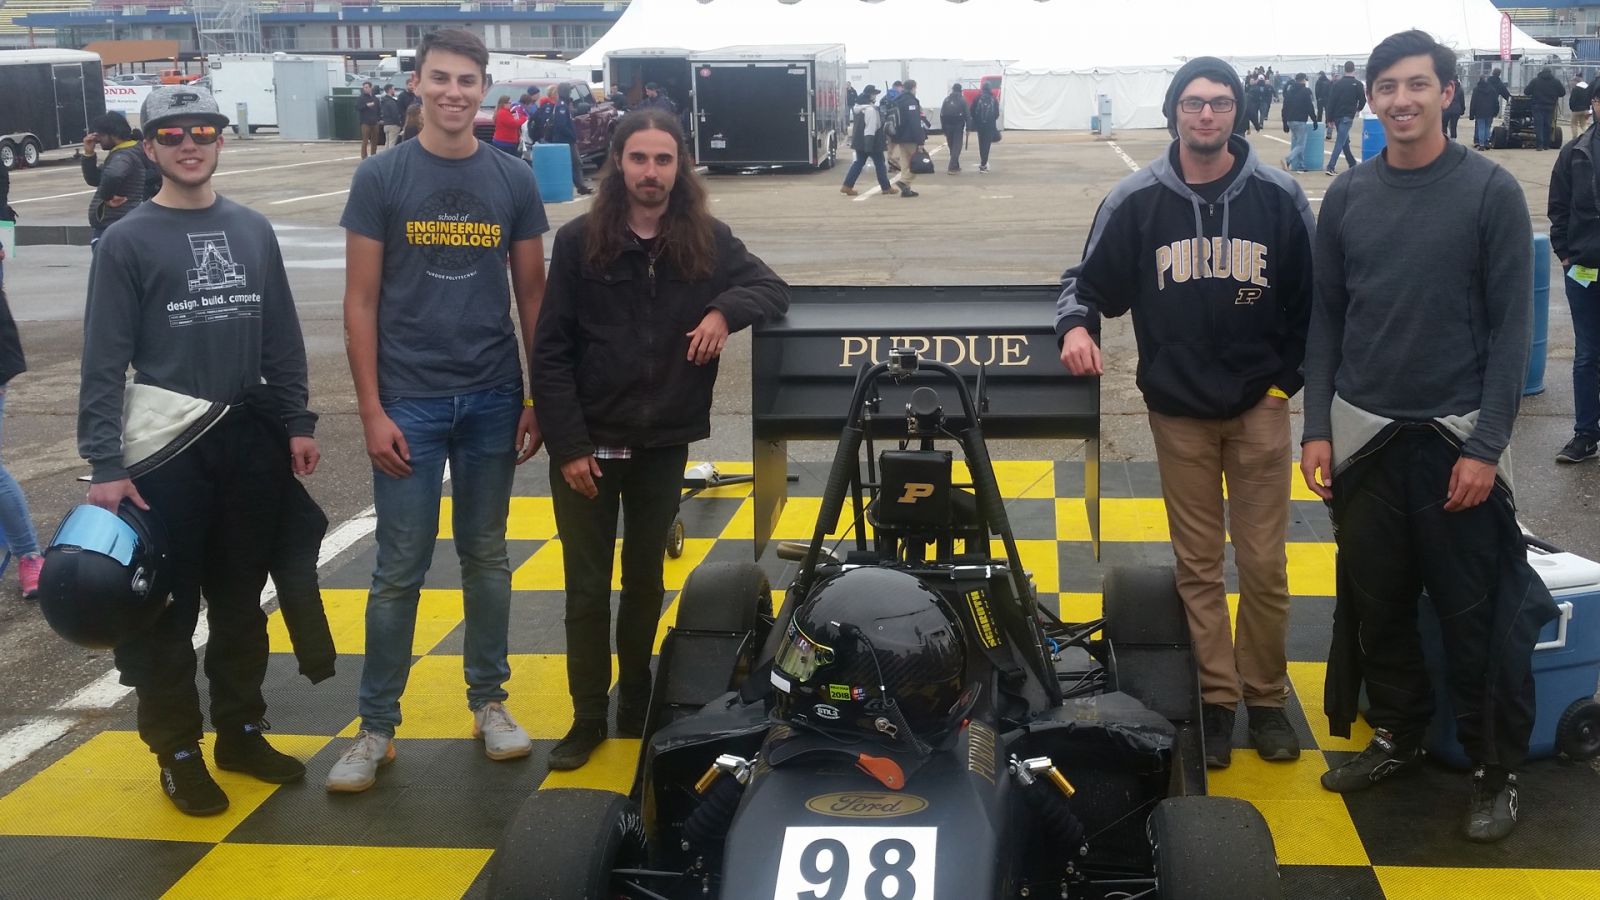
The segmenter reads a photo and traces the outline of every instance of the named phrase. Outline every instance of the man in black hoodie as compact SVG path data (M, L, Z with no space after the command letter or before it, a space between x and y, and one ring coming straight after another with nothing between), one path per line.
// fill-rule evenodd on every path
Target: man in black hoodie
M1330 87L1327 108L1327 116L1336 133L1333 149L1325 172L1330 176L1334 175L1339 156L1342 150L1349 167L1354 168L1357 162L1350 148L1350 133L1355 118L1365 106L1365 88L1355 76L1353 62L1347 61L1344 65L1344 76Z
M1325 71L1319 73L1318 79L1314 86L1314 92L1316 104L1316 120L1330 125L1327 115L1327 103L1330 89L1333 83ZM1327 140L1332 140L1332 129L1328 127L1325 131Z
M1474 136L1474 147L1479 150L1489 150L1492 138L1493 121L1500 115L1500 99L1510 100L1510 93L1500 78L1500 70L1496 67L1488 77L1479 79L1473 90L1468 111L1469 118L1475 121Z
M1305 152L1308 132L1316 121L1315 98L1310 88L1306 86L1307 76L1300 72L1285 90L1282 111L1284 130L1290 132L1292 137L1289 155L1284 160L1284 167L1296 172L1306 172L1305 162Z
M1300 368L1311 307L1313 218L1307 199L1291 175L1261 164L1244 138L1231 136L1235 116L1243 115L1244 89L1232 67L1220 59L1200 56L1182 67L1169 88L1164 107L1174 141L1166 154L1116 185L1097 211L1082 261L1065 272L1055 315L1064 366L1076 376L1102 373L1098 318L1131 312L1139 354L1137 381L1149 410L1182 596L1200 672L1206 759L1209 767L1229 766L1236 705L1244 699L1252 742L1264 759L1289 760L1299 757L1298 741L1283 712L1288 690L1285 643L1289 605L1286 553L1291 461L1288 401L1301 386ZM1237 643L1230 632L1224 577L1225 524L1234 546L1240 586ZM1222 483L1226 475L1231 513L1224 521Z
M1553 132L1557 105L1567 94L1567 89L1553 74L1550 69L1544 68L1525 88L1524 94L1532 99L1534 117L1535 149L1542 151L1553 145L1559 147L1559 142L1555 141Z

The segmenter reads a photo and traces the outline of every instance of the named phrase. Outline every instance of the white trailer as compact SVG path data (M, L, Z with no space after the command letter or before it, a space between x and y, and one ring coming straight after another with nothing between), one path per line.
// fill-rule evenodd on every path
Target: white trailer
M263 127L277 128L279 124L278 100L274 76L274 63L280 60L295 60L319 62L326 66L328 89L326 96L331 96L332 88L346 86L343 61L337 57L277 53L267 54L215 54L207 61L207 73L213 93L223 114L235 120L237 104L246 104L250 129L252 133Z

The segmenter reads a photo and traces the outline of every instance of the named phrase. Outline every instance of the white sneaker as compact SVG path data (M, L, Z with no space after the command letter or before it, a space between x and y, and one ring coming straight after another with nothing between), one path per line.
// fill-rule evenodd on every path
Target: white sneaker
M330 770L325 781L326 791L352 793L365 791L375 783L377 769L394 761L396 753L392 739L386 735L371 733L364 730L358 733L351 745Z
M486 755L493 760L503 760L524 757L531 753L531 739L525 730L519 726L500 702L491 702L474 712L473 737L484 741Z

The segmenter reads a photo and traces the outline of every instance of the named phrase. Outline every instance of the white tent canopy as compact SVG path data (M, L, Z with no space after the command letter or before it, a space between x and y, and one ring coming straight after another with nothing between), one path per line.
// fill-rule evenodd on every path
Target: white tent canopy
M575 63L597 69L609 50L671 46L697 51L738 44L844 43L849 62L927 58L1012 61L1004 88L1005 125L1012 128L1087 129L1098 93L1111 94L1116 127L1158 127L1166 81L1187 58L1200 55L1224 56L1242 69L1266 64L1281 72L1314 71L1350 59L1360 63L1382 37L1411 28L1425 29L1465 58L1499 53L1501 13L1487 0L1349 0L1331 14L1326 4L1265 4L1252 0L1225 0L1196 6L1191 0L967 0L792 0L633 0L614 26ZM1544 45L1514 27L1511 52L1524 57L1569 56L1568 51Z

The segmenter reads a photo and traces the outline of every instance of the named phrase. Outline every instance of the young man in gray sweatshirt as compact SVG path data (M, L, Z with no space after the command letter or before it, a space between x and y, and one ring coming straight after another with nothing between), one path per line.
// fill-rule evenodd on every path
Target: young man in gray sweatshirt
M1439 123L1452 95L1455 54L1421 31L1393 34L1374 49L1368 62L1369 99L1387 134L1387 150L1331 183L1316 230L1315 297L1305 363L1305 421L1301 468L1309 488L1331 502L1338 547L1338 594L1324 703L1333 735L1349 736L1363 680L1375 734L1365 751L1322 776L1323 787L1339 793L1358 791L1417 765L1434 703L1418 631L1418 597L1426 589L1440 625L1455 723L1473 770L1465 835L1476 842L1498 841L1512 831L1517 813L1516 769L1526 754L1534 713L1530 658L1539 628L1556 612L1548 593L1528 565L1507 477L1499 477L1518 409L1530 343L1532 262L1530 221L1521 186L1506 170L1444 137Z
M172 600L154 624L114 649L122 683L136 688L139 736L158 757L161 787L180 811L197 817L226 811L229 800L209 774L199 748L202 732L193 637L204 592L210 635L205 661L217 765L276 784L299 780L305 767L266 742L262 688L269 656L266 616L259 605L286 480L313 472L320 456L313 435L316 416L308 410L307 365L300 328L274 231L264 216L217 195L211 186L228 122L206 90L185 85L156 88L142 105L146 150L163 174L162 190L102 237L91 272L86 312L78 429L79 452L93 467L87 502L114 512L123 501L154 512L164 525L172 578ZM172 398L228 405L212 427L158 464L126 465L125 377L131 364L136 384L164 390Z

